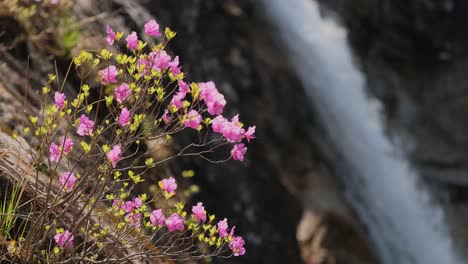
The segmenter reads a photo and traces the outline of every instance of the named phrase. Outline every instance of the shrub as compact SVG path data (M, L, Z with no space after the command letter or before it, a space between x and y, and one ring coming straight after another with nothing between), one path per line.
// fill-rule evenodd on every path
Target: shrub
M41 88L42 104L38 115L30 114L29 123L19 135L13 135L22 149L28 153L26 161L31 168L24 173L23 178L33 191L33 198L27 201L32 208L27 218L27 228L23 234L15 238L14 250L7 250L5 259L17 262L63 263L67 262L118 263L131 260L163 257L171 259L201 258L212 256L226 257L244 255L244 238L235 234L235 227L229 228L227 218L216 223L214 215L208 213L200 201L188 213L177 195L178 185L174 177L168 177L159 181L159 190L152 193L137 193L137 186L147 181L149 172L153 172L172 159L189 156L198 157L214 163L223 162L231 159L243 161L247 150L246 144L254 138L255 127L244 128L237 114L229 120L222 115L226 101L213 82L187 83L177 56L173 58L165 51L166 44L177 34L168 28L161 35L158 23L151 19L143 28L150 41L144 43L134 31L126 36L108 26L106 42L112 47L98 51L82 51L75 56L64 80L60 81L58 76L50 73L48 85ZM159 146L169 143L175 134L190 132L197 134L194 142L182 147L175 153L152 157L144 149L144 142L156 141ZM72 70L79 78L79 92L69 99L62 90ZM213 160L213 152L221 152L230 144L232 149L225 159ZM29 138L30 149L23 138ZM118 53L119 45L126 48ZM40 181L45 174L48 181Z

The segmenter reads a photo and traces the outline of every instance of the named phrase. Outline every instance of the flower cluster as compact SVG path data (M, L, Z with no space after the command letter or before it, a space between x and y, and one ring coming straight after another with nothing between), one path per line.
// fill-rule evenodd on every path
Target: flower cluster
M74 236L67 230L62 230L57 230L57 234L54 237L54 239L57 245L61 248L72 248L74 244Z
M199 239L207 242L214 241L219 245L226 242L234 255L239 256L245 254L244 241L242 237L235 235L235 226L229 229L228 220L225 218L215 225L207 224L215 219L212 215L208 220L208 215L202 202L198 202L196 205L192 206L192 214L187 218L187 212L182 210L183 204L176 204L176 211L165 212L165 209L160 208L149 211L144 201L147 196L142 196L126 201L118 199L113 199L113 208L116 216L123 216L125 220L130 226L137 227L145 226L146 227L156 229L166 228L169 233L181 232L187 229L191 230L195 232L201 229L210 229L209 238L205 238L201 232ZM176 194L177 185L174 178L163 179L160 183L160 188L164 193Z
M68 155L72 150L74 143L72 139L68 138L62 140L62 144L61 142L59 146L54 142L52 142L49 148L50 157L49 157L52 162L59 162L60 158L61 158L62 154Z
M248 148L242 143L238 143L245 139L249 143L255 136L255 126L248 127L247 131L243 128L243 124L239 120L239 116L235 115L229 122L222 114L226 103L225 97L218 90L213 81L198 83L195 88L191 90L189 85L181 79L178 79L178 90L172 97L168 106L171 111L165 111L161 118L165 123L169 123L172 119L168 114L169 112L173 113L184 109L184 99L190 94L195 97L198 96L201 101L206 105L208 114L216 117L211 121L212 131L222 134L225 139L232 143L236 143L231 151L231 156L234 160L243 161ZM162 71L168 69L175 77L181 73L179 65L179 57L177 56L172 60L165 50L158 50L145 54L141 55L136 64L140 70L140 75L144 76L151 75L152 71ZM186 115L184 121L184 126L188 128L199 129L203 119L202 115L193 108ZM112 65L100 72L101 80L102 84L116 83L117 69ZM121 102L129 96L130 92L126 83L123 83L115 89L117 100ZM151 36L159 36L159 26L156 21L152 20L145 24L145 33ZM127 46L130 50L135 51L139 42L135 31L126 37ZM108 27L108 34L107 38L112 40L113 45L116 34ZM111 70L110 78L103 78L108 75ZM123 92L126 96L117 96Z
M232 146L228 159L243 161L247 152L247 146L255 137L255 125L245 128L237 113L230 120L223 116L227 101L213 81L195 83L187 81L178 56L171 56L164 48L176 34L166 27L163 35L156 20L150 20L144 27L144 32L152 41L146 42L134 31L129 34L114 31L111 26L106 27L106 42L113 46L111 50L125 49L121 53L103 49L95 53L84 51L74 57L73 63L81 84L78 94L74 98L68 97L60 90L53 93L53 102L44 104L43 117L30 116L33 131L39 142L45 142L43 155L48 155L47 169L54 182L56 176L61 188L55 194L45 198L49 209L64 204L69 204L60 214L68 215L73 209L90 217L79 217L76 223L63 224L67 229L59 228L54 235L49 232L51 226L60 227L56 219L47 218L45 213L38 213L44 226L35 227L37 233L47 231L44 235L56 242L55 255L59 258L68 249L88 246L99 249L111 245L124 248L141 248L140 238L146 238L146 243L165 250L145 251L145 256L157 256L170 251L156 241L169 241L179 239L180 246L192 247L195 239L205 245L202 253L208 256L215 256L227 252L231 255L238 256L245 254L244 241L242 237L235 234L235 226L230 228L226 218L216 223L214 215L209 214L202 202L196 202L188 213L179 200L184 196L176 194L179 187L174 177L168 177L158 182L160 188L152 194L141 193L137 198L134 192L146 188L139 183L152 181L149 171L172 158L188 156L198 156L210 161L208 154L223 146ZM193 143L179 149L170 157L152 156L151 151L141 151L142 145L157 141L158 146L168 143L173 136L184 131L199 135ZM49 84L51 87L56 77L49 74ZM45 86L42 91L45 96L52 89ZM166 37L163 43L158 43L154 37L162 38ZM99 94L96 100L91 94ZM144 52L148 46L150 51Z

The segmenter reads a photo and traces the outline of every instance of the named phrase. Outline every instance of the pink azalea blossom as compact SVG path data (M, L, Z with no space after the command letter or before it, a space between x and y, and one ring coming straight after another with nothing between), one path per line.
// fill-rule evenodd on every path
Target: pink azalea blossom
M172 177L171 177L167 179L164 179L161 181L162 185L163 192L164 191L169 194L175 194L175 190L177 189L177 184L174 178Z
M165 222L166 219L164 214L162 210L163 209L156 209L158 210L153 210L151 214L150 215L150 221L153 226L163 226Z
M60 143L60 145L58 145L54 142L52 142L49 148L50 160L53 162L59 162L61 156L63 151L63 154L69 154L74 144L72 140L67 138Z
M252 126L250 127L249 127L247 131L246 131L244 135L248 142L250 143L250 140L255 139L255 134L254 136L255 132L256 126Z
M49 157L52 162L59 162L61 155L60 147L54 142L52 143L51 144L49 150L50 155Z
M139 208L143 205L143 201L140 198L136 197L138 198L133 198L132 201L129 201L125 202L121 205L121 209L128 213L132 212L135 208ZM119 206L120 202L119 200L114 200L114 206Z
M205 209L203 205L203 203L199 202L198 201L197 205L192 207L192 212L194 217L196 221L200 223L201 222L205 222L207 217Z
M173 61L170 62L169 65L171 71L173 75L177 75L181 73L181 70L179 66L179 58L180 57L176 56Z
M234 237L234 234L236 226L233 226L230 231L229 236Z
M159 25L154 19L149 20L144 26L144 30L147 35L155 37L160 36Z
M114 94L118 103L122 103L124 101L129 97L131 93L131 89L129 87L127 83L122 83L121 85L117 87L114 91Z
M64 139L63 138L61 143L60 146L61 148L63 145L63 153L65 154L69 154L71 151L74 145L74 143L72 139L68 138Z
M93 132L94 122L95 121L90 120L86 115L82 114L79 119L79 121L77 129L77 134L81 136L89 135Z
M245 155L247 151L247 147L242 143L234 145L234 146L231 151L231 154L234 160L243 161L244 159L244 155Z
M101 84L105 85L108 84L113 84L117 83L117 78L118 72L116 66L112 65L110 65L110 66L104 69L99 71L98 73L100 80Z
M116 163L122 159L121 156L121 146L119 145L114 145L112 149L107 153L107 157L110 162L111 162L112 166L112 168L114 168L116 167Z
M130 50L135 51L137 49L138 45L138 37L136 32L134 31L126 37L127 46Z
M245 250L244 246L245 242L241 236L236 236L238 237L234 237L232 241L229 243L229 247L232 251L235 257L236 256L241 256L245 254Z
M193 128L194 129L198 129L198 128L203 120L202 121L202 116L196 111L195 110L191 110L188 114L187 117L184 122L185 127Z
M121 113L118 119L118 122L117 122L120 126L124 126L129 124L130 122L131 113L130 112L127 108L128 107L124 107L123 109L122 107Z
M170 217L165 220L166 225L168 228L169 232L178 231L183 231L184 229L184 219L176 213L173 213Z
M127 215L127 217L129 221L129 225L136 227L140 227L141 225L142 214L140 213L131 213Z
M61 109L63 108L65 103L66 97L64 93L55 92L54 97L55 102L55 106L59 109Z
M190 90L190 88L188 84L182 80L178 80L179 91L183 93L188 93Z
M232 118L230 122L227 123L225 128L222 132L224 137L230 141L231 142L240 142L245 132L245 131L241 126L238 119L238 115L237 115Z
M224 238L228 236L228 231L227 233L228 227L228 223L226 218L222 219L224 220L218 222L217 226L217 230L221 238Z
M137 69L141 70L140 69L142 64L143 66L140 75L141 76L146 75L150 73L149 69L152 68L153 64L153 62L149 59L143 58L139 58L137 62Z
M123 207L122 201L119 199L114 199L112 206L116 207L120 207L122 205Z
M135 207L135 205L133 201L127 201L122 204L121 209L122 209L126 212L129 213L133 211Z
M133 198L132 201L134 205L135 208L140 208L143 204L143 200L142 202L141 198L137 197L135 198Z
M65 172L65 173L60 174L59 179L60 184L63 186L64 190L68 192L72 190L77 179L77 178L74 173L69 172Z
M186 95L189 91L190 90L189 85L182 80L179 80L178 83L179 88L178 92L174 95L172 99L171 98L170 106L179 109L183 107L183 101Z
M149 54L149 58L152 62L152 67L156 70L160 70L165 69L170 66L171 58L164 49L159 51L154 51L150 53Z
M163 114L161 118L162 118L163 121L167 124L171 122L171 116L170 118L169 113L167 109L166 109Z
M222 116L218 116L213 119L211 125L212 123L212 128L214 132L221 133L228 141L233 142L240 142L245 134L245 130L241 127L239 122L238 119L238 115L236 115L229 121Z
M213 131L218 133L222 133L224 129L227 125L226 123L228 122L222 115L218 115L213 119L211 123Z
M226 101L224 97L217 89L214 83L215 82L209 81L211 82L201 83L199 84L200 90L200 98L205 101L206 106L207 104L208 112L212 115L218 115L222 113L225 105L226 105Z
M113 42L114 44L116 34L108 24L106 27L107 36L106 40L109 45L113 45Z
M74 240L74 236L67 230L66 229L63 233L57 234L54 237L54 239L59 248L72 248L73 246Z
M183 101L186 95L185 93L181 92L177 92L173 97L171 100L170 105L171 107L175 107L175 108L179 109L183 107Z

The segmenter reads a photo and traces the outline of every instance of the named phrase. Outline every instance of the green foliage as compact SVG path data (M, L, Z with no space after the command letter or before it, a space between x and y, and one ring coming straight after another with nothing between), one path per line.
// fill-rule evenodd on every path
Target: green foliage
M0 202L0 235L5 239L10 240L14 240L15 238L12 233L13 229L18 229L21 238L23 233L24 234L26 226L25 221L23 221L24 223L20 225L16 225L20 220L18 208L20 208L22 196L24 191L25 185L20 183L14 183L10 189L7 186L4 191L5 191L3 198Z

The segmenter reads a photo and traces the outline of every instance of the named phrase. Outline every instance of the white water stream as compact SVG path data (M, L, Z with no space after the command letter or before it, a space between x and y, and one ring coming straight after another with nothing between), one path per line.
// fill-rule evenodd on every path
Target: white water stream
M398 148L391 143L385 134L382 121L379 115L379 103L374 99L368 98L365 93L365 80L363 75L353 63L352 54L348 45L345 29L329 19L325 19L320 16L317 3L312 0L261 0L266 16L274 26L278 35L287 49L290 60L303 83L312 104L336 149L345 161L348 174L343 176L349 199L362 221L368 226L370 235L382 263L389 264L444 264L461 263L456 254L443 217L443 210L431 202L430 193L419 181L419 176L410 167L403 155L399 155Z

